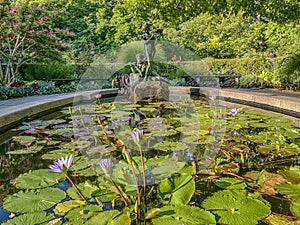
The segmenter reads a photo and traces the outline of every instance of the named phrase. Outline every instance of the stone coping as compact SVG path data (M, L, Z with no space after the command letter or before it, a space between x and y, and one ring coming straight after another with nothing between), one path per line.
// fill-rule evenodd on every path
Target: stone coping
M48 95L32 96L20 98L5 100L0 101L0 132L2 132L29 118L33 118L39 116L46 115L47 113L55 111L59 108L75 103L80 102L84 100L90 100L95 99L95 96L100 93L105 97L106 96L117 95L117 89L102 89L100 90L88 91L68 93L60 94Z
M51 111L54 111L61 107L85 100L93 100L97 94L101 93L104 97L107 96L117 95L118 91L117 89L103 89L99 90L79 92L62 94L35 96L5 100L0 101L0 132L2 132L29 118L31 119L38 116L44 115ZM170 87L170 99L171 101L176 99L183 95L188 96L191 94L211 96L215 95L221 99L226 101L255 107L277 112L285 114L293 117L300 118L300 95L295 94L291 95L264 90L244 89L227 89L203 87L199 88L183 87Z
M191 89L191 92L201 94L208 96L213 96L213 95L217 96L225 101L230 102L241 104L276 112L288 115L293 117L300 118L300 94L277 91L258 89L224 89L201 87L202 88Z

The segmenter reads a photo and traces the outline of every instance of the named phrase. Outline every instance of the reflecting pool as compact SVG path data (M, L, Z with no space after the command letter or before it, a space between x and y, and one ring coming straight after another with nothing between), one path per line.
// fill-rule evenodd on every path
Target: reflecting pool
M53 115L51 119L42 119L26 122L9 132L0 147L0 166L1 170L0 185L1 192L0 199L4 211L0 208L0 222L6 220L10 214L11 219L2 224L35 224L95 224L101 220L124 224L199 224L201 220L203 224L262 224L287 223L300 219L300 166L300 128L295 125L297 121L278 114L264 112L251 108L224 108L215 103L216 99L211 97L203 100L182 99L178 101L143 101L133 104L122 99L116 99L111 102L97 101L92 103L63 108L60 112ZM63 165L58 173L48 172L50 165L67 156L72 156L72 166ZM80 192L84 195L85 199L80 196Z

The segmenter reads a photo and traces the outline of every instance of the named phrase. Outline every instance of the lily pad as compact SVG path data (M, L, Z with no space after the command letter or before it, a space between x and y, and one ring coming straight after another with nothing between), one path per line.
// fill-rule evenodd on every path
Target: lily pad
M247 186L245 182L241 180L233 178L225 177L218 179L215 183L218 187L226 189L243 189Z
M279 173L286 179L293 184L299 184L300 182L300 167L298 166L294 166L296 167L290 167L289 170L280 171Z
M217 214L220 218L218 222L229 225L256 225L258 220L262 219L271 214L270 207L265 204L265 202L261 201L258 197L252 196L245 190L222 190L224 191L219 191L213 194L213 196L209 197L203 201L202 206L207 210L211 211L215 214Z
M276 188L278 189L280 193L286 195L292 202L291 206L291 210L293 213L295 215L300 217L300 184L278 184Z
M122 213L116 210L109 210L107 211L101 212L97 214L97 215L90 218L85 224L88 225L129 225L131 224L130 213L129 215L124 213Z
M189 203L195 191L195 181L193 180L191 175L174 174L171 178L164 180L160 182L158 187L159 191L159 194L166 204L179 205L184 205Z
M65 198L66 196L65 192L57 188L47 188L43 189L39 189L27 191L21 191L12 195L10 195L4 200L3 204L3 208L8 211L11 212L17 212L21 213L34 212L46 210L52 207Z
M43 160L44 159L54 160L59 159L66 156L67 155L73 154L71 155L74 157L78 155L78 152L77 152L70 150L54 150L50 152L43 155L42 156Z
M36 140L36 137L32 136L16 136L12 138L14 139L13 140L18 142L22 145L29 146Z
M92 194L93 192L98 190L99 188L99 187L93 184L89 181L87 181L83 183L79 183L77 186L82 193L87 199L91 199L92 198ZM67 189L67 191L68 195L73 199L81 199L81 198L78 194L76 190L73 186L72 186Z
M181 224L188 225L214 225L216 224L216 220L214 215L209 212L204 210L197 207L181 205L179 206L165 206L161 208L159 214L152 219L152 221L153 225L177 225Z
M171 157L173 158L168 158L163 160L156 165L151 171L152 172L154 177L158 180L162 180L166 178L168 178L173 174L177 172L182 168L184 167L185 163L186 162L179 162L177 158L175 157Z
M21 154L33 154L38 152L42 150L43 148L43 146L31 146L26 148L15 150L14 150L6 152L6 154L12 155Z
M33 189L40 188L49 187L55 184L64 179L66 179L64 175L60 173L51 173L44 169L39 169L41 170L34 170L30 172L22 174L19 175L15 180L15 185L20 188L29 189Z
M48 214L45 212L36 212L32 213L28 213L12 218L0 224L5 225L25 225L40 224L45 223L55 218L53 214Z
M186 144L179 142L173 142L167 141L163 141L163 142L155 144L154 147L156 150L165 151L180 151L188 149L188 146Z
M81 224L93 216L102 211L103 211L101 207L97 205L87 205L83 206L80 206L72 209L63 217L67 220L66 224Z
M85 205L86 203L85 201L81 200L71 200L67 201L57 204L55 208L54 209L55 214L62 216L64 215L72 209L76 207Z
M291 217L280 214L273 214L269 216L265 219L263 220L269 224L280 225L282 224L287 225L300 225L300 219L296 220L293 218L289 218Z

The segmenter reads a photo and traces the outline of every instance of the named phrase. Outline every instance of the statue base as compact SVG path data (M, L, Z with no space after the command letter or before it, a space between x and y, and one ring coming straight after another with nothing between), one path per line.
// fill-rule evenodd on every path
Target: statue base
M134 82L132 86L131 87L131 100L133 103L137 103L137 102L146 100L152 102L154 102L162 100L169 100L169 84L168 80L158 76L154 76L156 77L150 77Z

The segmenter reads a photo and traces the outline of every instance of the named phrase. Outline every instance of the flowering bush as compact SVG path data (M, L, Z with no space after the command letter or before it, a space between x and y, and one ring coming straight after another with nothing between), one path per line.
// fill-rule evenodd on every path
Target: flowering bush
M4 1L0 1L0 9L1 13L0 20L0 83L3 85L11 85L16 79L19 73L19 68L25 63L35 60L56 59L60 59L62 58L61 54L63 49L67 47L58 36L58 34L66 30L54 29L52 27L52 22L57 13L55 9L55 5L45 6L41 6L27 3L15 4L14 2ZM69 30L67 34L72 34Z

